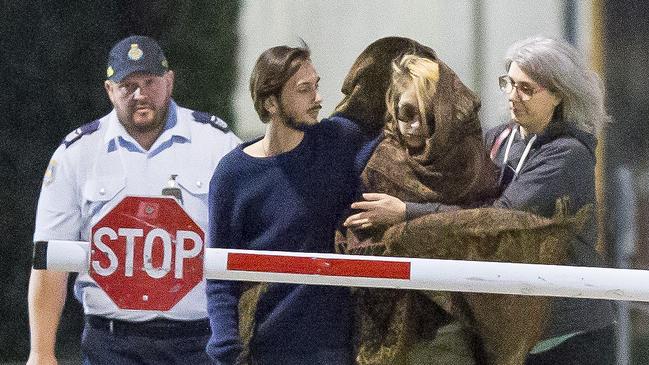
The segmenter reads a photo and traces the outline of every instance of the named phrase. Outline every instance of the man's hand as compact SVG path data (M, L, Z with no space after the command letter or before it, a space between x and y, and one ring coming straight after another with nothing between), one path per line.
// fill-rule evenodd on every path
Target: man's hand
M401 222L405 220L406 204L399 199L390 195L381 193L363 193L364 201L355 202L351 206L352 209L364 210L362 212L349 216L343 224L345 227L365 229L374 226L389 226Z

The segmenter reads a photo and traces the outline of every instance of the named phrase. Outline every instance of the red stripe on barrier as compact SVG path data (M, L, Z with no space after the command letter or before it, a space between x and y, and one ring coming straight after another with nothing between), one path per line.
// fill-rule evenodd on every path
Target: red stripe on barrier
M301 257L274 255L238 253L228 253L227 269L233 271L247 271L281 273L335 276L398 279L410 279L410 262L378 260L338 259L329 259L310 257Z

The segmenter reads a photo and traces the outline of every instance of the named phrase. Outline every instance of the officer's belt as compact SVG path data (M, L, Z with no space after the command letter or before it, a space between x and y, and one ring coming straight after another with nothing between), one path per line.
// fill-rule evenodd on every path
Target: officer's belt
M210 330L209 321L206 319L187 321L160 319L138 322L134 322L111 319L94 315L87 315L85 318L87 324L96 329L107 331L118 336L135 336L157 338L169 338L188 337L205 336L210 334Z

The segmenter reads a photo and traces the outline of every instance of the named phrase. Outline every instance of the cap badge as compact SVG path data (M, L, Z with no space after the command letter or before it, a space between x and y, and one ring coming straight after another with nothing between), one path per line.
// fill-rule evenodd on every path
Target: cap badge
M114 73L114 68L113 70L112 66L108 66L106 73L107 71L107 77L110 78Z
M138 44L131 44L131 48L128 52L128 56L131 60L135 61L139 60L142 56L144 52L140 49Z
M164 59L161 61L161 65L166 69L168 69L169 65L168 67L168 63L166 59Z

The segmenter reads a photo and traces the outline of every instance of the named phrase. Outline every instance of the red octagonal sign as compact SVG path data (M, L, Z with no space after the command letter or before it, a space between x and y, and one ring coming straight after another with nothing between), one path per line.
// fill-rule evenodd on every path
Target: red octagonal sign
M117 305L123 309L152 310L166 311L170 309L203 279L204 241L204 234L202 230L171 197L131 197L126 197L105 216L92 227L91 238L90 275Z

